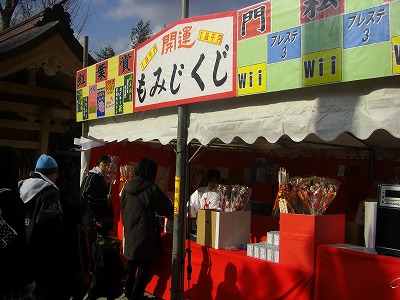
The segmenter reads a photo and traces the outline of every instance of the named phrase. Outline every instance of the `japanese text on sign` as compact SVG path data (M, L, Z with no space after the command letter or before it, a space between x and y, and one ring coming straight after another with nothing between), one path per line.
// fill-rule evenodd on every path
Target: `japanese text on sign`
M221 97L235 94L233 77L234 69L234 52L235 47L233 31L235 22L234 15L230 13L218 18L205 20L201 19L194 23L185 24L162 33L141 47L137 49L137 58L141 62L140 67L137 71L135 94L135 110L140 110L171 105L178 101L189 102L196 102L203 97L213 95ZM162 49L155 52L154 49Z

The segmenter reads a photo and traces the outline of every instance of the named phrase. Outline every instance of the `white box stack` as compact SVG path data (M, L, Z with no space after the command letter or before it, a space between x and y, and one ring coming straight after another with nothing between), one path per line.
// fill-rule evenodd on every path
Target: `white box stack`
M280 236L279 231L271 231L267 233L267 241L265 242L255 243L251 244L247 244L247 256L259 259L277 263L279 262L279 242Z
M254 245L256 244L247 244L247 256L254 257Z
M262 248L265 248L266 243L258 243L254 244L254 253L253 257L256 258L261 259L261 254Z
M267 250L267 259L265 260L272 262L278 263L279 261L279 247L277 246L272 245L268 245Z
M279 240L280 234L279 236L279 231L270 231L268 232L267 233L267 244L272 245L279 246Z
M259 259L263 260L267 260L267 251L268 245L265 243L260 243L258 247L259 247Z
M267 233L267 256L266 260L272 262L278 263L279 261L279 249L280 239L280 235L279 231L270 231L268 232Z

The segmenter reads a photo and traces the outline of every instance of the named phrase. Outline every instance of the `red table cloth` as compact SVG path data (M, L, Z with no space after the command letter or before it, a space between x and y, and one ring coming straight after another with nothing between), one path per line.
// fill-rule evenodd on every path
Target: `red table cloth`
M185 280L185 299L189 298L193 300L215 299L220 300L228 299L232 300L257 299L263 300L268 299L306 300L313 299L314 285L314 273L270 262L264 261L246 256L246 250L217 250L209 248L190 242L190 248L192 252L192 265L193 269L192 278L189 287L187 280ZM170 299L172 248L172 236L164 234L163 239L164 246L153 265L153 276L146 290L151 293L164 299ZM187 278L186 274L187 258L185 264L185 278Z
M366 248L348 245L319 245L317 248L315 290L315 300L347 300L370 299L389 300L400 299L400 258L381 255L374 253L368 253Z

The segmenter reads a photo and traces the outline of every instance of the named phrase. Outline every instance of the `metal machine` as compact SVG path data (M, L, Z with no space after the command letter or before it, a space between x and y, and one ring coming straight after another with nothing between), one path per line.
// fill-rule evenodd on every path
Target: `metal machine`
M400 257L400 185L394 184L381 184L378 189L378 199L376 221L376 229L375 250L379 253Z

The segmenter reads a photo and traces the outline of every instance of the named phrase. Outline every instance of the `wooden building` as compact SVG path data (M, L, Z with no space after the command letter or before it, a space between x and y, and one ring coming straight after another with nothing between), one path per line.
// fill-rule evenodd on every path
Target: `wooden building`
M70 26L71 20L69 15L59 4L46 9L29 19L0 33L0 144L11 146L18 149L23 154L24 164L22 173L29 173L32 169L37 157L42 153L50 153L50 149L66 150L73 147L73 137L79 137L81 133L81 124L75 123L75 84L76 72L83 67L83 47L75 37ZM89 57L89 65L94 62L93 58Z

